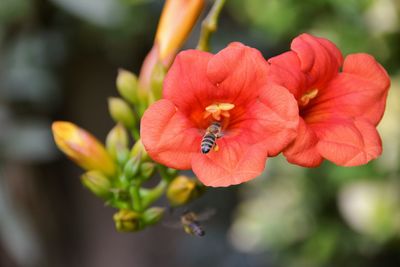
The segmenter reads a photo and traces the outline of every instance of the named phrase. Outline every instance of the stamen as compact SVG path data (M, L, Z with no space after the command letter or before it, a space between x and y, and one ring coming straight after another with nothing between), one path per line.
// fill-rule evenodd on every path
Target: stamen
M309 102L311 100L315 98L318 94L318 89L314 88L316 89L314 89L303 94L299 101L299 105L302 106L306 106Z
M215 143L214 147L213 148L214 151L217 152L219 151L219 146Z
M208 118L211 114L215 120L219 121L221 120L221 116L226 117L230 117L229 110L233 109L235 106L234 104L228 103L216 103L218 104L213 104L206 107L205 110L204 118Z

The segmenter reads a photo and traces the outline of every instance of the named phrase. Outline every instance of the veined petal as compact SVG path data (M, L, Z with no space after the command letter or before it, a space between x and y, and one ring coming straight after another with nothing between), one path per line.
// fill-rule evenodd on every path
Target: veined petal
M215 85L215 88L208 97L211 97L222 102L233 103L238 106L249 101L251 101L261 93L261 87L266 83L267 79L268 64L267 63L259 51L253 48L249 47L237 42L230 44L228 47L222 50L210 59L207 68L207 76L210 82Z
M212 54L196 50L187 50L179 53L166 76L163 85L163 97L174 103L174 105L178 107L180 111L188 114L196 110L203 113L205 107L210 104L209 95L215 90L215 86L208 80L206 73L208 62L212 58Z
M322 156L338 165L345 166L356 166L368 163L369 161L378 157L382 151L382 146L380 137L374 125L364 119L357 119L353 120L344 118L342 119L338 118L319 124L311 125L312 128L318 136L319 140L317 147L318 150Z
M289 144L293 141L297 134L297 129L299 122L299 113L297 103L292 94L286 90L286 88L271 83L264 87L263 88L263 93L259 99L263 106L260 110L256 111L259 115L260 119L258 123L262 126L263 132L257 137L263 140L263 144L266 148L269 156L274 156L278 154Z
M241 117L240 121L232 122L233 126L225 133L223 137L217 140L219 150L205 155L194 155L192 163L193 170L199 179L205 184L211 186L227 186L244 182L254 178L260 174L263 170L265 165L265 161L268 155L275 155L281 152L293 139L296 135L298 122L299 118L297 104L293 96L284 88L274 84L270 84L263 87L263 94L246 109L246 114Z
M294 95L296 99L299 99L307 88L307 81L306 76L301 70L300 60L297 55L293 51L289 51L269 59L270 66L268 74L269 81L274 82L286 88Z
M366 119L375 125L379 122L384 112L387 94L390 84L390 80L388 75L381 65L371 56L366 54L351 54L345 60L343 70L328 86L314 102L313 110L330 110L350 117L361 117Z
M297 103L293 96L285 88L278 85L270 83L262 88L264 93L255 101L249 104L241 116L236 116L241 119L232 119L228 132L224 132L224 138L228 138L233 137L242 139L244 143L251 144L259 143L259 146L263 146L270 156L274 156L282 151L295 137L297 133L297 127L299 119Z
M291 50L295 52L299 58L301 63L301 70L308 75L308 88L323 88L325 84L337 75L339 68L342 64L343 58L339 49L331 42L326 39L313 36L309 34L301 34L292 41Z
M239 138L229 140L222 138L218 141L219 151L217 152L212 152L206 155L198 154L192 158L192 165L193 171L202 183L208 186L219 187L234 185L242 183L252 179L261 174L264 169L267 156L266 151L261 146L255 145L241 144L242 140Z
M198 152L202 136L189 120L179 111L171 101L163 99L156 102L147 109L142 118L141 123L141 130L140 134L144 145L149 155L156 161L169 167L179 169L190 169L192 156Z
M302 166L307 167L315 167L321 164L321 162L324 160L317 149L318 139L316 135L312 129L306 124L301 117L298 129L298 134L295 140L285 149L283 153L286 158L288 162Z

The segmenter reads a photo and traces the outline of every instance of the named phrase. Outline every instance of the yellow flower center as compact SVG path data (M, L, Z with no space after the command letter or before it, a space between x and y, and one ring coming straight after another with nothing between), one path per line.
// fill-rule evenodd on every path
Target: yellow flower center
M227 118L230 117L229 111L233 109L235 106L234 104L228 103L215 103L217 104L213 104L206 107L205 110L204 118L207 118L211 115L215 120L220 121L222 116Z
M303 94L299 101L299 105L301 106L305 106L308 105L309 101L315 98L318 94L318 89L313 89Z

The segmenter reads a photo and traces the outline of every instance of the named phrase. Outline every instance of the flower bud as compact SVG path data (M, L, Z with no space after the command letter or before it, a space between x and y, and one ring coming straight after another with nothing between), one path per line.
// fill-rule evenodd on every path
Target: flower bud
M87 172L81 176L81 180L84 186L86 187L96 195L103 198L106 198L112 195L110 191L111 185L111 183L109 179L100 172L98 171L91 171Z
M142 161L146 161L150 159L147 152L144 147L143 144L139 138L138 142L137 140L131 151L131 157L136 157L140 155L140 158Z
M52 129L55 142L59 149L63 152L77 164L85 170L97 170L111 177L115 174L116 170L115 164L110 156L106 151L103 145L93 136L88 132L69 122L61 121L57 121L52 124Z
M166 172L168 175L173 177L177 175L178 171L178 170L171 168L166 168Z
M126 130L122 124L117 124L109 133L106 139L106 147L108 151L111 155L112 156L120 162L124 162L129 153L128 150L128 146L129 138Z
M151 90L153 94L153 98L152 101L155 102L155 100L161 99L162 95L163 82L166 74L166 69L161 63L155 65L151 76ZM148 103L151 104L153 103Z
M181 46L188 36L203 8L204 4L204 0L167 0L163 9L157 30L155 42L159 47L159 57L162 61L174 54Z
M124 167L124 171L125 177L129 180L130 180L135 176L138 174L141 162L140 157L133 157L128 160Z
M136 75L131 72L124 69L119 69L118 74L116 81L116 86L118 90L118 91L123 98L132 104L136 104L138 99L138 83Z
M108 102L110 115L116 123L122 123L126 128L130 129L134 128L136 120L132 110L130 107L123 99L115 97L111 97Z
M148 91L150 90L151 78L155 67L160 61L163 66L168 68L173 61L177 52L184 42L185 41L198 18L204 6L205 0L167 0L164 6L158 26L156 35L153 47L146 57L140 71L139 82L141 90Z
M155 169L155 163L151 162L145 162L141 164L140 170L140 174L142 179L146 179L150 178L153 173Z
M116 229L121 232L130 232L137 231L142 229L141 216L139 213L130 210L122 209L121 210L114 214L113 219L114 220Z
M143 221L146 226L155 224L161 220L164 213L165 209L161 207L153 207L148 209L142 214Z
M166 195L171 205L174 206L183 205L200 196L204 191L204 187L198 182L193 179L191 179L186 176L178 176L168 186Z

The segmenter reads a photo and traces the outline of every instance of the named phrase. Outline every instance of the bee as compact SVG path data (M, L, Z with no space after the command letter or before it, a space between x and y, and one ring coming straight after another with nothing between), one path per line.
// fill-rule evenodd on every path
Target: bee
M186 233L200 237L204 236L205 232L201 225L200 226L200 221L205 220L212 216L215 212L215 210L206 210L206 211L200 214L198 214L192 211L185 211L181 216L180 220L184 230Z
M201 224L201 222L206 220L208 219L215 214L215 209L207 209L199 213L190 210L186 210L180 215L179 222L175 220L174 221L164 222L163 225L170 228L183 228L184 231L188 234L199 237L203 237L205 235L205 231Z
M202 139L200 149L201 147L201 153L206 154L210 152L212 148L216 151L218 150L218 146L216 143L216 139L222 137L221 129L221 125L220 122L212 122L210 126L207 129Z

